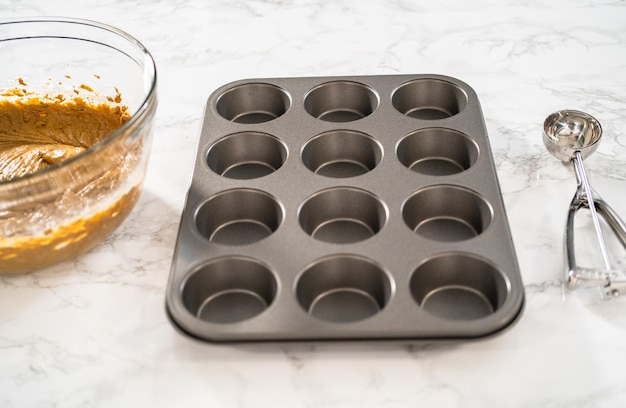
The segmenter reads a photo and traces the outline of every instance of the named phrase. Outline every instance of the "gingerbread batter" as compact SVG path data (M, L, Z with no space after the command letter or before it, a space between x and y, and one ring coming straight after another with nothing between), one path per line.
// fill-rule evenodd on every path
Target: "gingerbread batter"
M126 107L109 105L104 103L98 104L89 103L79 97L67 100L61 95L54 98L33 96L26 99L14 101L0 100L0 181L5 181L37 171L72 157L101 140L123 124L129 117Z
M133 186L106 207L83 214L85 210L115 196L139 161L142 137L135 144L115 149L115 153L97 153L84 158L99 163L111 161L110 171L104 171L94 179L74 190L70 189L56 196L46 198L34 203L0 211L0 273L29 271L50 265L82 253L113 232L131 210L139 195L139 186ZM22 88L16 88L0 93L0 183L10 181L57 164L77 155L104 139L128 120L130 116L126 107L119 104L121 98L119 94L108 99L110 103L95 103L76 95L69 98L62 95L52 96L40 96L26 91ZM21 224L33 226L38 218L42 218L42 231L38 233L20 229ZM43 226L51 221L61 223L52 228ZM67 214L78 214L74 218L66 219ZM92 91L86 84L82 89ZM47 173L53 178L55 173Z

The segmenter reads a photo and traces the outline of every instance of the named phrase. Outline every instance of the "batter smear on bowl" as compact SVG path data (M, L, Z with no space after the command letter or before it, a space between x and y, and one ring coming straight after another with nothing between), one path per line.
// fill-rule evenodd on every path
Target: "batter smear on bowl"
M68 99L62 94L53 97L30 94L22 91L24 96L16 101L0 100L0 181L4 181L32 173L65 160L78 154L97 143L122 125L130 117L125 106L113 105L105 103L96 104L79 97ZM21 89L6 91L3 95L17 96ZM85 84L82 89L88 89Z
M126 217L139 196L140 186L134 185L130 177L140 161L143 145L142 138L127 140L122 143L111 143L105 148L88 152L81 160L85 160L85 164L70 172L66 171L62 174L60 163L79 155L105 139L130 119L128 108L121 104L121 94L103 98L86 85L76 86L71 94L43 95L25 89L26 83L20 79L20 87L0 90L0 183L24 183L27 189L30 176L46 170L51 182L68 186L59 194L42 194L35 204L13 205L8 208L0 208L0 273L29 271L59 262L82 253L113 232ZM37 224L38 230L23 226ZM32 221L41 219L40 224ZM91 93L82 98L85 92Z

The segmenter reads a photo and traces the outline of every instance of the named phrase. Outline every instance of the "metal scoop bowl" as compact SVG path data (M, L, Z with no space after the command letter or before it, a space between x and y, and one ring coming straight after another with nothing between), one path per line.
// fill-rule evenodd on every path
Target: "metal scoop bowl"
M563 162L572 162L578 184L576 192L570 204L565 228L566 286L570 289L575 289L579 283L601 286L604 297L619 296L622 292L626 293L626 278L623 272L617 270L612 267L598 215L603 217L622 245L626 248L626 225L617 214L599 195L590 185L584 167L583 160L597 149L602 135L602 129L599 122L589 114L574 110L562 110L549 115L545 120L543 126L543 142L548 151L555 157ZM574 246L574 221L576 213L581 207L589 210L593 221L596 237L604 265L604 269L584 268L576 266Z

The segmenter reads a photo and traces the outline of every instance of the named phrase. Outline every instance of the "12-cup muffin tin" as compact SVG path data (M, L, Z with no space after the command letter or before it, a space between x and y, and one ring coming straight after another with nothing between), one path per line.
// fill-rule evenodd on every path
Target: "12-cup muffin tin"
M189 335L211 341L437 340L479 338L499 332L517 319L523 306L524 292L479 101L471 87L455 78L439 75L389 75L373 76L252 79L233 82L218 89L208 98L193 177L181 219L166 297L167 309L174 323Z

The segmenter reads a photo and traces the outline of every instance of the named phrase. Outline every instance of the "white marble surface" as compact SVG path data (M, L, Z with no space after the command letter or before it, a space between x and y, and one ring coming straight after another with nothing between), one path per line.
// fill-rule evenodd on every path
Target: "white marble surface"
M541 125L545 116L558 108L577 108L594 114L602 123L606 135L598 151L585 162L594 187L626 218L626 2L615 0L537 0L349 1L259 0L201 1L166 0L142 1L103 0L98 2L0 0L0 18L51 15L81 17L115 25L140 39L153 54L158 66L160 103L152 155L144 192L136 209L113 237L80 258L33 274L0 277L0 407L356 407L614 407L626 405L626 299L604 302L586 291L563 293L561 286L562 239L565 211L576 186L572 171L548 155L541 142ZM206 344L186 338L172 328L164 313L164 296L179 219L191 175L203 106L208 95L217 87L232 80L255 77L380 74L439 73L456 77L472 85L482 102L526 290L527 302L523 317L512 330L489 340L443 347L365 346L231 347ZM622 267L626 261L625 251L620 252Z

